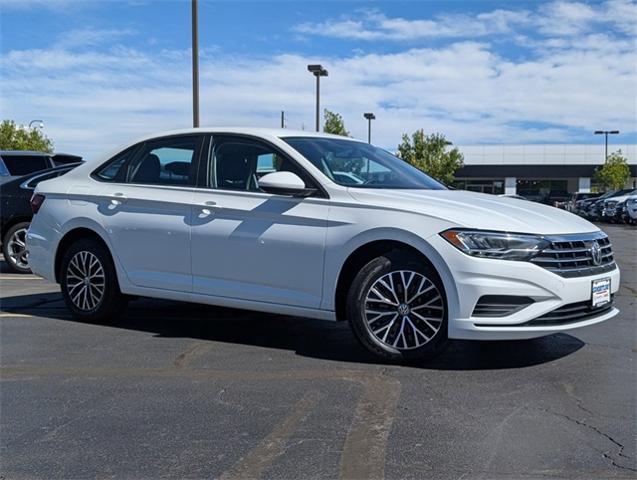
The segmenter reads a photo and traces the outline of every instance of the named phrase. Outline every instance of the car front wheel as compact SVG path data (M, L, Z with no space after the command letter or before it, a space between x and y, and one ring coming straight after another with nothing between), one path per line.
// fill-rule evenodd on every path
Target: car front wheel
M416 256L397 252L392 252L377 258L365 265L354 279L349 292L347 306L348 318L353 331L358 339L366 349L385 360L410 363L425 360L439 354L448 343L447 328L447 313L444 289L435 271Z
M66 304L75 317L85 320L98 322L111 321L117 318L123 311L126 305L126 298L121 294L118 283L115 268L109 252L100 242L92 239L82 239L73 243L64 254L61 266L60 277L63 296Z

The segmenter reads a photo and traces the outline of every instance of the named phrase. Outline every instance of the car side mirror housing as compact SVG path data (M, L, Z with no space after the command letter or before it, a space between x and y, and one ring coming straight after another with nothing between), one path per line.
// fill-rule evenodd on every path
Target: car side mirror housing
M293 172L285 171L280 171L278 172L273 172L265 175L258 180L258 185L260 189L267 193L279 195L303 197L309 196L315 192L315 189L307 188L305 184L301 178Z

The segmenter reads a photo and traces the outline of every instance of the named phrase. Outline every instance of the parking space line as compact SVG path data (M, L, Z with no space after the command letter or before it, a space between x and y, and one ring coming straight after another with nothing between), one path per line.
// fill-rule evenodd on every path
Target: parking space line
M401 387L400 382L396 379L381 374L379 375L368 375L360 379L364 389L355 411L353 420L346 438L341 457L341 467L340 478L345 479L365 478L370 479L384 479L384 472L388 440L394 421L396 408L400 398Z
M8 317L15 318L32 318L35 316L33 315L24 313L4 312L0 312L0 318L4 318Z
M1 274L0 277L0 281L3 280L34 280L43 281L44 279L36 276L22 275Z
M321 398L321 394L317 390L312 390L305 393L301 399L293 408L289 415L266 437L251 451L220 477L221 480L236 479L253 479L260 478L265 469L278 457L285 451L285 446L286 442L296 429L299 423L305 419Z

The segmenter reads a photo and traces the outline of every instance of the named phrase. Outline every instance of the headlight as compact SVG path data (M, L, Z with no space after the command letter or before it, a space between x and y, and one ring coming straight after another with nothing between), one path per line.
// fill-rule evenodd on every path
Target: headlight
M518 234L513 234L502 232L497 232L462 230L447 230L440 235L457 248L466 254L479 257L486 258L510 260L528 260L545 248L549 246L550 242L536 235Z

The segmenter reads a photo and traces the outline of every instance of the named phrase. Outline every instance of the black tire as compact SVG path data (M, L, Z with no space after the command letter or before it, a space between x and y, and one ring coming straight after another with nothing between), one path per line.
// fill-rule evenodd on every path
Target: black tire
M365 265L356 276L351 285L347 298L347 317L355 336L367 350L386 361L401 363L418 363L440 354L448 344L448 314L446 297L443 285L434 269L417 257L397 251L394 251L374 259ZM376 293L372 294L372 288L384 284L379 281L397 279L401 284L401 271L405 272L407 288L400 288L400 284L395 284L397 295L391 294L389 289L383 289L380 296ZM411 302L400 302L400 295L405 300L424 288L429 290L421 294ZM374 299L384 297L390 300L390 294L399 307ZM386 317L373 320L380 311ZM422 314L427 316L429 323L423 323ZM416 275L409 278L411 271ZM417 318L414 310L419 309ZM429 315L439 318L435 321ZM418 344L428 337L424 344ZM425 305L434 302L429 308ZM413 281L418 279L418 286ZM371 307L378 311L372 312ZM400 314L399 308L404 308Z
M76 318L92 322L111 322L119 318L126 308L127 299L120 291L115 268L110 253L102 243L92 239L80 239L71 244L63 255L59 275L64 300L68 308ZM93 285L86 285L86 281L80 279L92 276ZM99 275L100 271L103 275L103 282ZM99 262L99 269L97 264L92 260ZM96 302L95 297L100 297ZM89 274L85 275L88 269ZM101 284L102 288L98 288Z
M7 231L2 241L2 251L5 260L10 270L16 273L21 273L26 274L31 272L26 261L26 256L25 235L24 235L30 224L29 222L22 222L14 225ZM19 241L24 245L20 246L15 244L16 234L22 238ZM23 254L22 254L17 249L23 249Z

